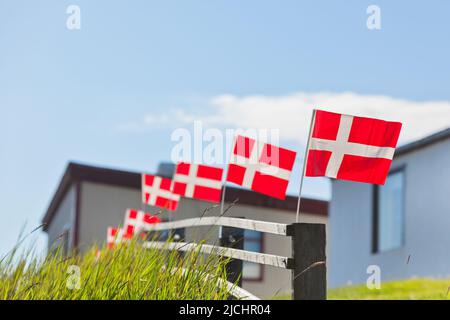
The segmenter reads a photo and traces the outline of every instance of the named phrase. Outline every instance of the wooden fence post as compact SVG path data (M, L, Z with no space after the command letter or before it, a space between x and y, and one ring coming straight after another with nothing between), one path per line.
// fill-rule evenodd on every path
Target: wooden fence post
M244 230L239 228L230 227L222 226L221 229L220 246L225 247L236 249L243 249L244 245ZM242 285L242 277L243 261L238 259L230 259L230 260L226 267L228 281L232 283L236 283L240 288Z
M295 223L288 226L288 233L292 238L292 256L294 260L294 267L292 273L292 285L293 291L292 298L295 300L325 300L327 296L326 267L326 228L325 224Z

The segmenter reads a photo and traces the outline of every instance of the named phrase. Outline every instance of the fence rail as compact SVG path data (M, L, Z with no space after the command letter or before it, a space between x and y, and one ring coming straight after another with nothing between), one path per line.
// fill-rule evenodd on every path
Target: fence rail
M144 248L152 248L168 250L174 250L187 252L188 251L192 251L197 249L201 252L207 254L216 254L235 259L282 268L287 269L291 269L295 266L291 258L275 255L248 251L217 246L213 245L181 242L173 242L171 243L155 241L149 241L144 243Z
M226 217L202 217L198 218L193 218L164 223L160 223L155 225L146 225L145 231L158 231L191 227L208 226L214 225L232 227L280 235L286 236L287 234L288 225L286 224L268 222L238 218Z
M217 281L219 286L225 283L229 292L235 297L241 300L260 300L259 298L246 290L235 285L235 284L225 280L218 278ZM184 275L185 273L192 272L192 271L185 268L181 268L182 274ZM209 280L211 276L208 274L205 275L205 280ZM175 272L181 269L175 269L177 270L172 270L172 272Z

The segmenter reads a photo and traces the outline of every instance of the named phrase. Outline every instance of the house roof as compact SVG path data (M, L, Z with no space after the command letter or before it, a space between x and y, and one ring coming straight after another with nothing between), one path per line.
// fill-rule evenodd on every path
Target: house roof
M395 157L406 154L413 151L426 147L430 145L447 139L450 138L450 127L435 133L423 138L407 144L397 148L395 152Z
M44 231L46 231L67 191L76 182L91 182L111 185L136 189L141 189L141 173L93 166L70 162L67 167L54 195L42 220L44 227ZM225 201L230 202L240 199L237 203L268 208L272 208L294 212L295 214L297 205L298 197L292 196L287 196L285 200L280 200L273 198L248 190L227 186ZM307 198L302 198L301 207L301 211L317 215L324 216L328 216L328 201L319 200Z

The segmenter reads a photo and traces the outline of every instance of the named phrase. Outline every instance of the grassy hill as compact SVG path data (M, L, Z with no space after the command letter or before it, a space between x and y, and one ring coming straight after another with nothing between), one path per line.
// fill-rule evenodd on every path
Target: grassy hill
M414 279L399 281L383 282L380 290L369 290L365 285L355 286L350 286L342 288L329 290L328 297L329 299L346 300L350 299L354 300L367 299L372 300L376 299L389 300L435 300L450 299L450 294L449 290L450 286L450 280L441 280L421 278L422 279Z
M68 300L91 299L99 300L106 299L117 299L148 300L159 299L163 300L180 299L189 299L222 300L227 298L229 294L226 285L225 260L213 255L205 257L196 250L186 253L182 256L176 252L145 249L140 245L133 242L117 246L113 251L104 249L98 252L96 246L84 255L74 255L64 256L57 252L50 254L42 260L30 257L28 252L21 256L15 251L0 259L0 300L14 300L18 299L33 300L49 299Z
M423 278L419 278L417 279L413 279L398 281L384 282L379 290L376 289L372 290L368 289L365 285L351 286L335 289L330 289L328 292L328 299L331 300L450 300L450 280L442 280ZM290 299L290 295L285 295L274 298L277 299Z

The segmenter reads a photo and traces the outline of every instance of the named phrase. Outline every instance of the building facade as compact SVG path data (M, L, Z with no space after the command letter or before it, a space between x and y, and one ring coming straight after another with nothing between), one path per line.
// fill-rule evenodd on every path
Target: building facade
M66 250L77 248L81 251L85 250L93 244L104 244L107 227L122 225L126 208L141 209L151 213L160 210L141 204L141 177L140 173L102 168L70 163L62 179L43 219L48 237L48 247L59 245L62 241ZM283 223L291 223L295 221L295 215L298 198L289 196L283 201L272 198L247 190L227 186L225 202L225 206L237 199L237 204L227 212L227 216L241 217L250 219ZM291 282L291 274L288 270L248 263L244 263L243 276L243 288L260 297L272 297L276 292L285 293L290 292ZM286 256L291 256L291 244L288 237L245 231L244 249ZM173 213L163 212L160 217L164 220L177 220L198 217L207 209L211 207L210 203L190 199L182 198L177 211ZM327 223L328 202L306 198L302 200L301 215L301 222ZM207 239L210 243L217 240L219 229L207 227L186 228L185 235L187 240ZM171 177L173 165L161 165L157 175ZM208 211L207 216L218 216L220 208L216 207Z
M386 184L382 186L335 180L332 183L332 199L330 203L330 233L329 286L336 287L348 284L365 283L369 275L367 268L373 265L380 267L382 281L415 277L450 277L450 128L397 149Z

